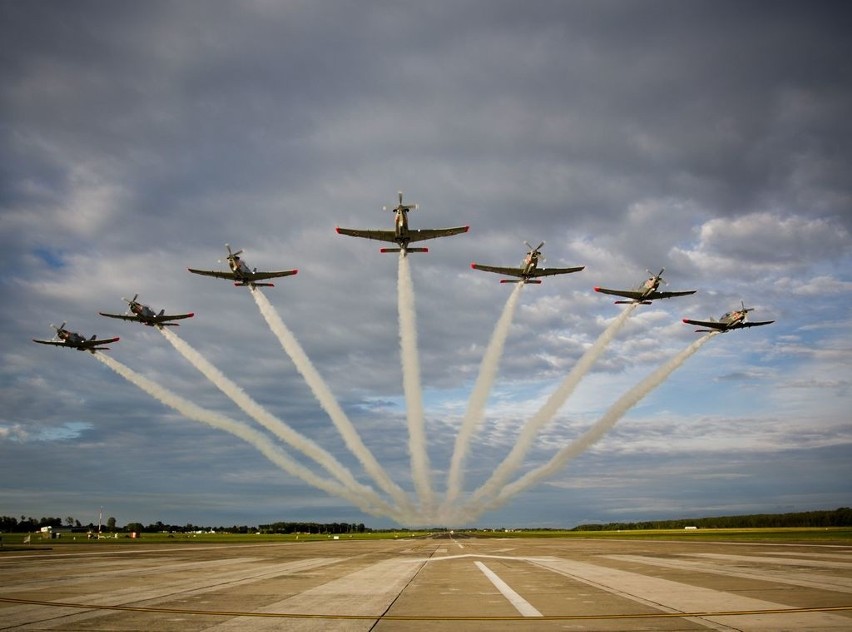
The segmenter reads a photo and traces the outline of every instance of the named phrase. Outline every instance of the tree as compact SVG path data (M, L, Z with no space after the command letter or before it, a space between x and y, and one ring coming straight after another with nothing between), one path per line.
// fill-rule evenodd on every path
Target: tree
M113 517L109 517L107 521L107 526L108 530L113 531L117 530L116 529L116 519Z

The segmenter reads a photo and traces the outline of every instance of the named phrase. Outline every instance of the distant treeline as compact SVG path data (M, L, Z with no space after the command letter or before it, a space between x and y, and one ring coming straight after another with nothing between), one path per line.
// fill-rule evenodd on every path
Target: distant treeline
M64 526L76 529L95 528L93 524L83 525L72 517L66 518L64 524L62 518L58 517L42 517L38 519L31 517L22 516L18 519L14 517L4 516L0 516L0 532L30 532L37 531L43 527L59 528Z
M110 517L100 526L90 523L85 525L72 517L61 518L57 517L46 517L38 518L22 516L18 518L7 516L0 516L0 533L5 532L29 533L38 531L45 526L55 530L66 529L77 531L88 531L152 533L188 533L200 531L209 531L239 533L280 533L284 534L301 533L324 534L341 534L373 532L362 523L278 522L259 526L235 525L228 527L223 526L213 527L196 525L189 523L182 525L167 524L160 521L147 525L137 522L131 522L122 527L117 525L115 518Z
M56 517L44 517L40 518L0 516L0 532L34 532L45 526L55 529L83 530L112 532L163 533L184 533L202 531L228 532L232 533L331 534L369 533L377 531L360 523L277 522L255 526L240 525L212 527L190 524L178 525L166 524L160 521L147 525L137 522L130 522L123 527L117 526L115 518L109 517L103 525L84 524L70 516L63 519ZM852 508L839 508L834 510L815 511L780 514L757 514L749 515L634 522L616 522L604 524L585 524L575 527L571 531L594 531L672 529L682 529L688 526L702 528L741 528L852 527ZM430 531L446 531L446 528L431 528ZM407 531L407 529L398 528L391 531ZM522 531L533 529L518 529Z
M305 533L324 533L335 534L358 533L372 532L372 529L367 528L363 523L354 524L344 523L324 523L302 522L278 522L269 524L259 525L258 530L262 533L278 533L282 534Z
M757 514L749 515L650 521L636 522L619 522L603 524L585 524L574 527L574 531L644 530L651 529L680 529L690 526L701 528L783 528L806 527L845 527L852 526L852 508L840 508L833 510L801 512L781 514Z

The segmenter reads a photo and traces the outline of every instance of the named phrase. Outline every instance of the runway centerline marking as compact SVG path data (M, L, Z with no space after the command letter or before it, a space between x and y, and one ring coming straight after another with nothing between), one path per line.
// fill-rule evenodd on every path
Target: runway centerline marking
M529 617L540 617L544 615L516 592L497 575L481 562L477 561L474 563L497 589L513 606L522 616Z

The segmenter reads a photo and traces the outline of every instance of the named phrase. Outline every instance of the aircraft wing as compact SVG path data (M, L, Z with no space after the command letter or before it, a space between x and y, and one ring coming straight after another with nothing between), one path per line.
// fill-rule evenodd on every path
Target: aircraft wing
M185 319L193 317L195 313L186 313L188 314L168 315L156 316L154 317L156 321L161 322L168 321Z
M774 321L754 321L756 322L749 321L738 323L730 327L730 329L748 328L751 327L766 325L776 322Z
M92 339L84 341L79 346L87 350L92 349L97 349L101 345L113 343L118 341L120 337L113 337L115 338L103 339Z
M522 269L515 267L505 267L485 265L473 263L470 265L473 269L507 275L511 276L522 277L523 275Z
M209 271L193 269L189 268L188 271L195 274L212 277L224 279L235 280L236 278L235 274L230 271Z
M49 340L45 340L31 339L35 342L41 344L57 346L68 346L66 342L61 341Z
M654 292L646 298L646 300L667 299L667 298L690 295L695 294L697 290L691 291Z
M409 241L414 242L443 237L451 236L468 232L470 226L461 226L459 227L437 229L429 229L409 230Z
M726 331L732 327L727 323L715 321L700 321L688 319L683 319L684 323L696 326L708 328L712 330L722 331Z
M614 290L605 288L595 287L594 290L600 293L627 298L636 301L650 301L694 294L697 290L690 291L662 292L655 291L643 297L643 292L631 290Z
M339 234L364 238L395 243L396 241L396 236L394 231L388 230L367 230L342 228L338 227L336 229Z
M615 290L604 288L598 287L594 287L595 291L601 293L616 296L627 298L639 301L642 297L642 292L629 290Z
M289 276L294 275L299 271L295 269L291 270L272 272L255 272L250 275L251 281L256 281L269 279Z
M119 314L112 314L101 312L99 312L99 315L112 318L125 320L130 321L142 322L142 320L139 316L135 315Z
M572 273L582 271L586 266L576 266L578 267L562 268L535 268L532 272L530 276L534 278L536 277L549 276Z

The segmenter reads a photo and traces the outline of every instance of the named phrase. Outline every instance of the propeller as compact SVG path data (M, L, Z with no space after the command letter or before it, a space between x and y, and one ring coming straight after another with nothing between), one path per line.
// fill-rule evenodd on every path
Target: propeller
M241 249L235 252L232 252L230 245L226 243L225 246L228 251L227 261L234 261L239 255L243 253L243 250ZM220 258L217 262L224 263Z
M124 313L129 316L131 311L132 313L132 307L136 302L138 297L138 293L136 293L132 299L127 299L126 297L122 297L122 300L126 302L128 305L128 310Z
M543 264L547 260L542 256L540 251L545 243L543 240L536 248L533 248L529 242L525 241L524 242L528 249L528 256L535 258L538 262Z
M662 268L657 274L653 274L650 270L646 269L649 275L651 275L651 279L656 281L658 283L662 283L667 286L669 284L661 277L666 268Z
M403 192L398 190L399 205L395 208L391 208L385 205L381 208L386 211L390 210L395 211L401 208L407 210L415 210L419 208L419 204L403 205Z
M66 321L65 323L64 320L62 324L58 327L52 323L49 325L56 330L56 333L54 337L54 340L61 341L62 339L60 335L60 332L65 330Z

